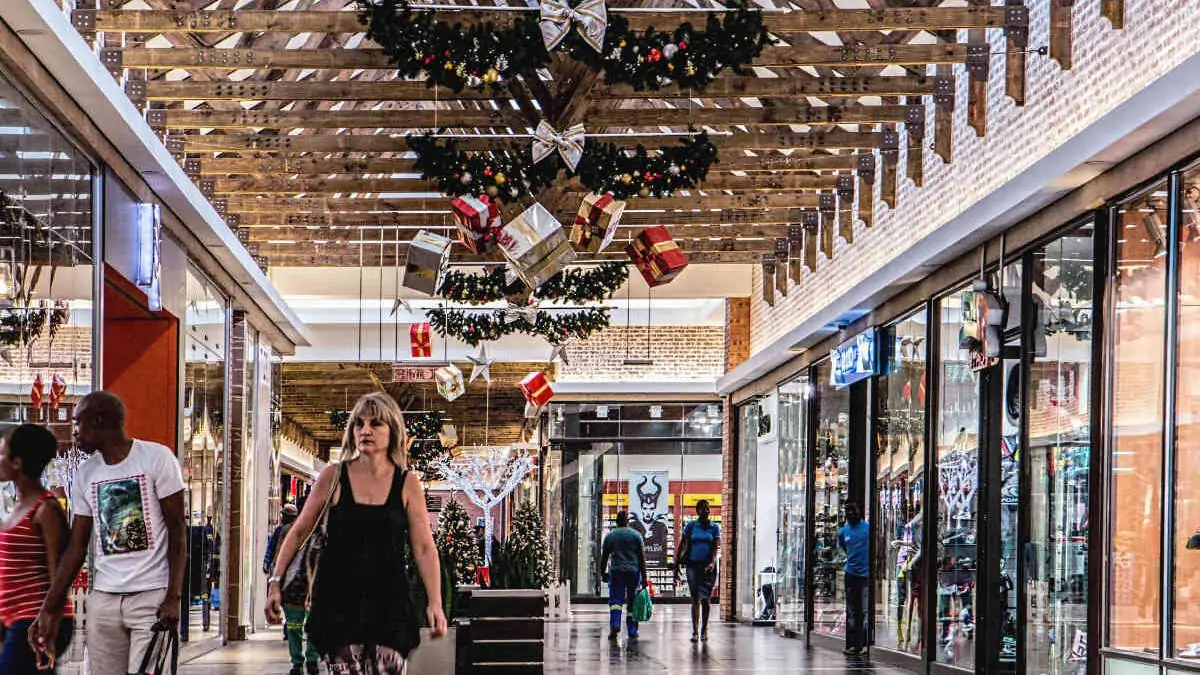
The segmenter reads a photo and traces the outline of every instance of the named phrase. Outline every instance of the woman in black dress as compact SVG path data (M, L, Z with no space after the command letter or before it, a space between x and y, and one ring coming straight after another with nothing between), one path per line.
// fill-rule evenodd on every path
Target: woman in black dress
M317 523L331 490L333 495L328 515L328 539L317 570L307 627L308 637L335 675L402 675L407 655L419 644L418 619L411 608L406 567L409 548L427 592L426 618L434 638L443 636L447 627L442 607L440 570L424 496L418 477L407 470L407 453L402 416L395 402L383 393L372 393L358 399L344 435L342 462L327 467L319 477L304 508L282 544L269 585L267 620L273 624L280 620L281 598L280 581L293 557Z

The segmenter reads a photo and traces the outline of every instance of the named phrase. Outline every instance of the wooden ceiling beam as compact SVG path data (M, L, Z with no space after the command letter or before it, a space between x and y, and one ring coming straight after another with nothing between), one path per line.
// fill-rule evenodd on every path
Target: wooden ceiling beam
M455 229L448 212L416 214L382 213L303 213L256 212L239 214L239 226L248 228L265 227L356 227L367 231L385 229L385 238L395 240L399 229L401 239L408 230L427 229L440 231L453 238ZM678 211L664 212L626 212L621 221L621 227L641 227L652 225L711 227L715 228L751 225L781 225L794 224L800 220L800 212L786 209L767 210L732 210L689 212ZM563 210L554 215L562 222L573 221L574 213Z
M275 50L183 48L166 49L160 48L135 47L105 50L105 61L126 68L205 70L268 69L377 69L392 70L396 67L380 49L291 49ZM966 62L967 52L966 44L894 45L867 48L859 45L835 46L817 45L767 47L753 65L770 68L812 66L849 67L876 65L911 65Z
M505 108L497 110L398 110L328 111L319 114L277 111L230 112L207 110L152 110L151 119L155 126L170 129L323 129L358 128L406 130L442 127L527 128L527 122L518 110ZM815 106L782 102L771 108L620 108L588 111L587 122L596 127L646 128L668 126L738 126L819 125L903 122L922 106Z
M413 197L377 198L337 198L311 197L295 198L277 197L257 198L236 196L226 199L227 213L280 212L331 212L350 213L362 211L375 212L418 210L431 206L439 210L445 207L446 202L442 196L413 195ZM734 195L716 194L652 198L635 201L629 208L638 210L655 211L665 210L764 209L815 208L818 204L817 196L805 193L783 195L765 194Z
M799 79L744 77L719 77L702 90L692 91L669 85L658 90L636 91L629 84L597 86L593 95L599 99L733 99L745 97L784 98L800 98L808 96L827 98L873 96L933 95L935 79L921 76L875 77L842 77ZM276 100L299 101L428 101L435 97L424 81L382 81L378 82L340 81L264 82L247 80L239 82L154 81L146 83L146 101L255 101ZM464 90L458 93L442 87L437 94L439 100L488 100L506 97L488 90Z
M365 29L357 13L350 11L301 11L227 10L183 12L160 10L77 10L72 13L75 25L89 31L155 34L192 33L358 33ZM817 31L943 30L1004 27L1006 16L1003 6L984 8L915 8L879 10L850 10L769 12L763 16L767 29L774 34L804 33ZM648 12L622 13L633 31L689 22L696 26L703 26L711 14L704 12ZM438 19L452 23L507 23L519 14L511 11L471 10L465 11L437 11ZM525 16L536 17L536 12L521 12Z
M368 227L297 227L293 226L273 227L247 227L250 242L264 243L279 240L336 241L378 238L380 229ZM682 240L701 239L717 237L724 239L786 237L788 224L754 224L750 225L668 225L673 237ZM419 232L429 228L414 228L383 231L384 246L394 246L398 243L404 246ZM630 234L643 228L638 225L623 224L617 233L621 241L627 241Z
M297 247L284 247L266 246L263 253L270 267L358 267L360 263L358 245L344 245L334 246L320 245L301 250ZM757 264L761 262L764 253L752 251L695 251L686 253L690 264ZM401 258L397 261L394 252L385 247L384 255L380 256L377 245L373 252L368 245L363 251L363 265L369 267L391 267L403 262L405 252L401 250ZM599 254L587 254L581 260L629 260L624 251L614 252L610 250ZM297 248L295 252L284 252L282 248Z

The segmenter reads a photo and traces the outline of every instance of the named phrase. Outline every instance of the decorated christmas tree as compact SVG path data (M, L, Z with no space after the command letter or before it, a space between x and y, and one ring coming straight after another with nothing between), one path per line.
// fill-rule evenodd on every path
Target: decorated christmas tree
M548 587L550 579L550 570L547 539L543 527L541 516L533 504L525 503L519 508L514 516L510 535L501 547L501 554L494 562L493 580L498 587L506 588L539 589Z
M437 531L436 542L444 560L453 562L456 583L463 584L474 583L476 567L479 563L478 549L466 509L455 500L449 499L441 514Z
M420 472L423 476L422 480L432 480L436 473L433 463L437 460L448 457L448 453L439 439L438 435L443 426L443 415L439 412L430 412L426 413L408 413L404 415L406 432L411 440L409 448L409 466L412 470Z

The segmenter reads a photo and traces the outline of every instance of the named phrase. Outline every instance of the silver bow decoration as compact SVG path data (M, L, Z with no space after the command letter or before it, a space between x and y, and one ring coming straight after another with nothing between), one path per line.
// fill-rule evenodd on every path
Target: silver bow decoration
M519 320L523 320L531 326L536 326L538 313L539 309L537 305L522 306L508 301L504 310L504 319L506 323L512 323Z
M557 150L569 169L574 172L583 155L585 139L585 129L583 124L576 124L560 134L547 122L543 120L539 124L535 131L532 149L532 155L535 163L542 161Z
M607 23L607 12L604 0L583 0L575 7L571 7L566 0L543 0L540 5L540 26L546 49L551 51L558 47L568 34L573 26L578 27L581 36L587 44L598 52L603 52Z

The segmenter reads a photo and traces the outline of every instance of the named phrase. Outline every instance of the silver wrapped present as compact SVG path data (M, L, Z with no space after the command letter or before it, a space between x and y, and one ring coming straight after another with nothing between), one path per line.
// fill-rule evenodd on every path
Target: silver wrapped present
M449 259L451 240L447 237L421 229L410 243L402 280L402 286L431 295L436 294Z

